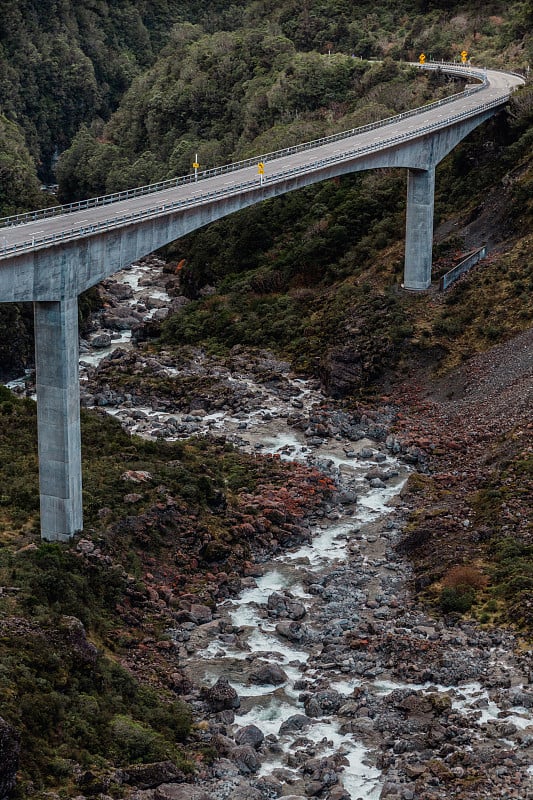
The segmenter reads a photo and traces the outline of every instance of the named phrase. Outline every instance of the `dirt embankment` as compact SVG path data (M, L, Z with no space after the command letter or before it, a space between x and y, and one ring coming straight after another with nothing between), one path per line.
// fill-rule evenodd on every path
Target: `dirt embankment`
M404 414L400 426L405 435L425 440L419 445L428 449L428 455L437 456L436 466L459 468L475 454L482 460L496 440L516 429L516 435L520 436L523 429L531 431L533 422L533 328L485 353L476 355L444 378L433 380L427 375L419 372L397 387L396 398ZM458 459L456 454L458 450L470 458Z
M410 509L405 546L415 566L417 588L421 590L438 580L453 566L476 563L490 573L491 553L495 541L512 538L525 545L533 544L532 513L533 481L533 328L485 353L476 355L444 378L435 381L425 372L419 371L394 389L394 399L400 409L396 434L403 442L418 450L420 460L427 465L428 476L418 476L408 486L404 497Z

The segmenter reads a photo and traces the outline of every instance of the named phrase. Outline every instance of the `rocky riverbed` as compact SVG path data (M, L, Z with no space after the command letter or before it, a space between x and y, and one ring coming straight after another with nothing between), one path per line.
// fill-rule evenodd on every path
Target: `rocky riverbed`
M456 614L437 618L416 604L410 593L411 566L398 551L408 510L403 487L411 470L427 470L423 441L390 433L396 410L390 405L346 411L324 398L317 383L304 381L272 354L235 348L227 358L214 358L190 347L179 353L132 345L129 329L142 341L143 319L163 318L172 303L175 310L186 299L167 296L168 282L160 263L152 259L107 283L107 307L82 346L82 402L116 415L127 430L155 439L174 439L197 435L222 437L244 450L318 468L336 486L330 500L304 521L297 544L282 548L275 559L260 558L243 572L238 593L213 608L185 597L169 631L185 697L194 710L196 739L213 749L213 764L201 767L192 784L166 762L115 775L115 782L133 786L133 800L303 800L314 796L326 800L448 800L452 798L522 800L533 797L533 694L531 653L507 630L485 629Z

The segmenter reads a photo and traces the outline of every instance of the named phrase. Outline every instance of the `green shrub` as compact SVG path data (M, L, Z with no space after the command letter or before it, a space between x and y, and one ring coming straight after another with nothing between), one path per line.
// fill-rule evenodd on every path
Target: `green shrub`
M23 601L26 607L34 610L40 606L58 614L73 615L80 619L85 626L103 630L109 613L114 607L123 590L124 584L124 577L120 569L110 569L101 563L96 562L89 565L75 555L67 548L58 543L50 543L42 542L34 552L30 552L18 562L18 576L26 585L26 593Z
M172 754L167 740L158 732L127 715L118 715L111 721L110 730L112 743L111 748L116 764L123 765L134 763L147 763L153 761L158 761L170 758Z
M475 598L475 591L472 587L463 585L464 586L447 587L443 588L440 595L439 602L442 611L446 613L453 612L464 613L470 610Z
M464 329L463 321L458 317L445 316L435 320L432 326L433 333L436 335L452 336L456 336L462 333Z

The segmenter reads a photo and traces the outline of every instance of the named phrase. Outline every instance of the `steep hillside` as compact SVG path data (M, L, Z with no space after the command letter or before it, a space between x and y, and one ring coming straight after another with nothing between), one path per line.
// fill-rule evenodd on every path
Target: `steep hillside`
M519 91L508 112L469 136L437 169L435 281L471 249L487 244L491 252L488 260L447 294L432 294L429 302L399 291L403 270L405 175L391 170L353 176L330 182L261 205L201 230L174 245L173 255L185 260L181 289L196 299L179 317L170 318L163 326L163 342L207 343L214 348L241 342L281 347L301 370L317 371L329 389L340 396L370 390L411 360L424 361L437 370L457 363L469 352L481 350L531 325L531 265L527 240L531 229L531 87ZM336 387L336 352L342 364L343 386Z
M60 158L57 169L60 199L67 200L109 192L189 172L196 154L202 167L209 167L370 122L453 92L453 85L445 79L418 74L391 61L374 64L341 54L298 53L289 39L254 29L205 35L197 28L180 28L178 35L154 67L136 80L108 124L98 131L80 130L69 149Z
M401 410L395 434L416 453L427 474L412 476L403 497L411 508L400 549L415 563L414 589L425 601L439 605L445 611L471 611L483 623L503 623L521 629L527 638L533 631L533 592L532 569L533 545L533 453L531 445L533 429L533 332L531 328L482 354L470 356L439 380L429 380L426 371L412 371L407 380L393 391Z
M185 77L185 96L191 91L196 101L189 110L195 118L224 117L218 87L241 82L247 47L252 49L257 41L256 65L260 69L245 93L258 95L259 111L266 109L264 80L273 57L282 64L288 46L298 52L339 53L365 58L414 60L422 50L435 59L456 58L465 47L475 62L524 68L532 60L531 11L526 3L492 1L479 10L478 3L445 3L428 0L352 4L307 0L303 4L287 0L279 4L266 0L236 5L227 0L195 3L172 0L144 3L83 0L75 3L69 1L3 0L0 36L0 113L19 125L42 178L53 183L52 167L58 155L68 147L76 133L86 124L96 133L120 104L124 93L136 78L135 93L139 100L147 88L145 70L156 63L163 47L167 51L157 70L166 70L171 78L190 42L199 42L198 61L191 63L190 79ZM175 95L167 92L163 105L154 105L156 116L167 108L173 118ZM153 157L166 163L168 156L159 142ZM137 143L136 157L151 148L149 140ZM244 41L244 50L232 55L234 37ZM215 36L211 56L204 38ZM308 110L313 97L307 97L298 110ZM327 92L320 100L326 107L332 101ZM207 91L204 84L206 71L212 84ZM270 40L266 51L260 41L266 37ZM236 94L234 104L243 98Z
M261 2L239 9L233 6L227 12L218 7L205 23L175 25L154 67L135 78L109 123L80 129L70 150L65 153L58 166L60 195L65 201L88 193L101 193L190 171L194 155L207 167L369 122L425 99L421 93L405 87L400 90L392 62L416 60L422 50L432 59L454 60L466 48L473 63L525 69L532 55L528 10L522 3L486 6L482 18L477 9L461 6L457 13L430 2L423 8L415 2L383 3L369 11L367 3L348 8L344 4L309 2L300 8L298 4ZM390 59L383 68L359 59ZM385 81L393 86L379 87Z
M0 479L0 694L3 699L0 720L0 791L15 800L32 796L43 800L57 790L60 797L99 796L107 785L115 796L128 797L154 774L181 781L211 762L214 750L194 726L188 695L190 690L172 633L182 616L186 597L207 615L220 602L238 592L254 561L306 539L302 519L331 495L332 483L315 470L240 454L223 441L154 442L127 435L112 417L94 412L82 414L85 533L69 546L39 542L35 403L17 398L0 386L0 417L2 421Z
M388 444L414 467L394 517L403 532L398 551L413 564L412 591L417 605L442 618L452 633L465 631L500 625L517 632L530 654L533 617L532 356L533 88L529 82L502 113L469 136L438 168L433 287L421 295L401 291L406 174L392 170L344 177L253 207L176 242L164 254L173 281L192 301L163 324L151 323L147 359L162 347L181 356L191 344L223 362L236 344L241 366L252 348L267 347L288 358L300 374L315 377L330 395L329 411L378 424L387 416ZM223 716L209 729L199 694L192 694L171 629L193 623L192 604L202 620L259 572L255 563L305 539L305 514L328 514L334 485L317 470L238 452L218 438L150 442L126 435L116 420L96 411L82 414L85 534L66 546L39 542L35 403L17 399L4 388L0 392L0 697L0 796L50 798L154 795L154 775L172 780L170 795L194 772L201 780L225 740ZM368 122L454 91L454 84L398 65L423 50L433 57L454 58L465 46L475 61L523 69L533 56L531 8L522 2L455 3L433 0L366 2L172 2L0 0L3 22L0 38L0 214L44 204L38 178L59 182L59 196L67 200L188 171L195 151L206 166ZM0 364L4 378L31 364L31 306L0 308ZM176 390L161 371L120 373L110 362L104 380L139 392L150 403ZM436 279L473 248L487 243L490 255L444 294L437 291ZM452 774L433 761L426 788L441 779L470 800L480 797L468 771ZM79 300L82 319L99 300L92 293ZM194 397L194 377L182 389ZM60 151L56 174L49 169Z
M97 119L106 119L115 108L134 77L153 63L173 24L186 19L193 11L188 4L174 0L150 3L91 1L74 2L30 0L1 0L2 25L0 32L0 80L1 112L20 126L42 177L49 182L53 181L52 166L57 155L66 148L81 124L90 124Z

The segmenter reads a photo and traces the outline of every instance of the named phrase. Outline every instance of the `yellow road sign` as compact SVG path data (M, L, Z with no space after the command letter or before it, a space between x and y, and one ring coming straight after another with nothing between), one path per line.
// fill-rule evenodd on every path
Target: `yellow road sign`
M258 174L263 175L264 173L264 162L259 162L258 165Z
M461 53L461 59L463 63L466 63L468 56L468 54L466 50L463 50Z
M419 56L419 63L424 64L426 60L426 57L424 53L421 53Z
M198 169L200 165L198 162L193 162L192 166L193 166L194 169Z

